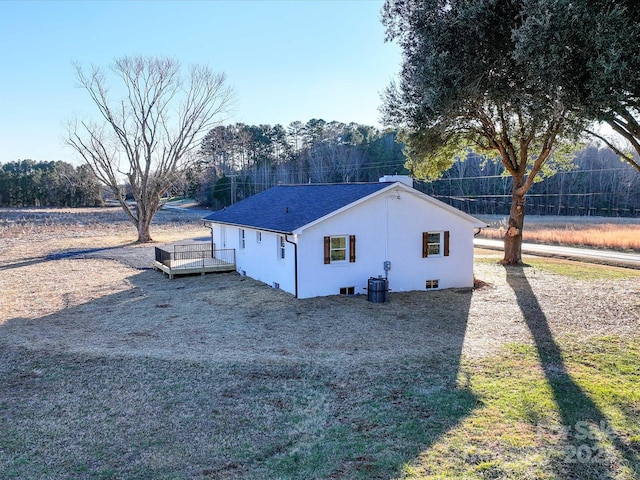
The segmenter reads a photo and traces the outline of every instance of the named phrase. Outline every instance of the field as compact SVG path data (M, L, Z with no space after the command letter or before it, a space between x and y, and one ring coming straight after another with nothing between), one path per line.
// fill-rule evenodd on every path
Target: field
M475 273L481 288L392 294L388 304L372 304L361 296L301 300L234 273L172 279L152 270L153 246L133 244L134 231L117 209L64 212L54 210L0 211L0 471L6 479L498 479L637 479L640 469L640 271L527 257L527 268L506 268L496 265L497 253L477 251ZM192 215L161 211L151 235L159 243L208 238L208 230Z
M605 248L621 250L640 250L640 218L613 217L609 218L546 216L530 216L525 218L523 237L524 242L540 243L552 245L579 246L595 248ZM482 237L503 239L507 228L507 219L503 216L481 216L486 221L490 227L482 230Z

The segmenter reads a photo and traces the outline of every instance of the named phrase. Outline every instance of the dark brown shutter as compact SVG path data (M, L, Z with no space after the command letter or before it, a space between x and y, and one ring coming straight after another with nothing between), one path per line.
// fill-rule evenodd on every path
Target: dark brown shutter
M354 235L350 235L349 238L349 250L350 254L349 261L350 263L354 263L356 260L356 236Z
M427 258L428 256L428 247L429 233L427 232L423 232L422 235L422 258Z
M324 240L324 264L330 264L331 259L330 256L330 237L325 235Z
M444 256L449 256L449 247L450 233L449 231L445 231L444 234Z

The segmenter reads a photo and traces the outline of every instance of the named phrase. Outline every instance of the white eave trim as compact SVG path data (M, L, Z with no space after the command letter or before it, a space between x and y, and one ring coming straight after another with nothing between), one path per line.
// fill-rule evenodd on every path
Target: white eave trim
M283 235L291 235L295 232L290 232L271 229L259 227L252 225L240 224L228 222L222 222L220 221L203 219L204 224L207 228L211 228L215 225L220 225L236 227L257 231L275 233Z
M447 204L421 192L401 182L394 182L387 187L361 198L307 224L300 227L292 232L294 234L300 234L305 230L347 210L372 198L386 193L392 190L401 190L409 194L415 195L433 205L443 209L467 221L477 228L483 228L488 227L486 223Z
M429 203L450 213L468 222L475 228L486 228L488 224L460 210L415 189L401 182L394 182L386 187L361 198L309 223L298 228L290 232L260 228L255 226L238 224L227 222L203 219L204 225L210 228L213 224L233 226L276 233L285 235L300 234L305 230L368 200L377 196L382 195L392 190L400 190L418 197Z

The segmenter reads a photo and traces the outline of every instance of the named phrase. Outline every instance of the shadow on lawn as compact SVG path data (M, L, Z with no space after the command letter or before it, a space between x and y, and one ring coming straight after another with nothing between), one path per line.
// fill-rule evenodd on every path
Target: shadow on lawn
M506 267L508 285L513 289L519 306L528 328L532 334L545 377L551 389L563 426L561 433L563 444L558 446L564 449L554 465L559 478L584 480L614 478L615 462L607 455L603 441L608 438L621 456L631 465L638 465L638 457L632 448L625 443L616 435L604 414L589 396L572 378L565 365L561 348L553 337L547 318L540 305L522 267Z
M0 384L9 387L0 389L0 461L15 478L237 478L291 478L389 479L400 475L404 467L474 410L478 400L469 388L456 384L472 294L470 290L393 294L389 304L371 304L361 297L300 300L233 274L180 278L169 283L176 288L157 292L168 280L157 272L143 271L127 279L132 288L34 320L15 318L0 326ZM182 300L202 302L197 319L182 310ZM266 289L270 299L268 303L251 302L255 289ZM182 325L183 330L168 330L170 323ZM301 353L291 355L291 348L301 348ZM324 321L333 328L317 328ZM232 318L227 309L236 308Z
M0 271L13 269L40 264L46 262L64 259L75 258L81 258L85 256L128 247L137 244L134 242L108 247L104 247L85 249L71 249L49 254L41 257L30 257L17 259L14 261L0 265Z

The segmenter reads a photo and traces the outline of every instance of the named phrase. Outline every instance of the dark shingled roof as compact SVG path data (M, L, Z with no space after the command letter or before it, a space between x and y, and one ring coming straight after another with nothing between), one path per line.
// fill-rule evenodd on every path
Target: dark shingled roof
M285 185L277 186L252 196L226 208L215 212L204 219L210 221L284 233L289 233L341 208L387 187L393 183L375 183L325 184Z

